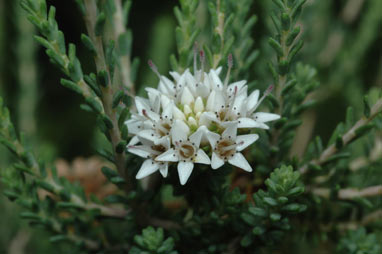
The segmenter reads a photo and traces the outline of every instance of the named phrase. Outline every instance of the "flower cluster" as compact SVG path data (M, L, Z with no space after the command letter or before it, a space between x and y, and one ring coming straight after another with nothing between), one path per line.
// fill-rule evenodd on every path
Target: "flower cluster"
M271 85L260 99L260 90L255 90L248 96L248 88L245 80L228 84L229 76L232 65L232 55L228 60L228 71L224 82L219 78L222 68L212 69L208 72L203 71L204 55L201 51L201 70L197 70L195 60L193 75L188 69L182 74L175 72L170 72L174 82L164 76L160 75L155 65L149 60L150 66L160 79L158 89L146 88L148 99L140 97L135 98L136 113L126 122L130 134L134 135L127 147L128 152L146 158L135 178L141 179L159 170L163 177L167 177L169 164L176 164L181 185L185 185L196 163L211 165L212 169L218 169L226 162L251 173L252 168L241 152L259 138L258 134L249 134L252 128L268 129L267 122L278 119L280 115L256 111L262 100L273 90ZM247 134L238 136L238 129L242 129Z

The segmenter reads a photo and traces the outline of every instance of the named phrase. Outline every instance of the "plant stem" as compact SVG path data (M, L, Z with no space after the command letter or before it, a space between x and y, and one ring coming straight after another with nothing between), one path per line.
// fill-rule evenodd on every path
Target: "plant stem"
M101 98L105 113L111 120L113 124L113 127L110 131L110 135L113 148L113 152L115 156L115 162L117 169L119 173L126 181L126 189L131 189L131 183L127 175L126 168L126 159L124 153L116 153L116 148L118 144L122 141L120 131L118 127L117 114L116 110L112 109L113 89L110 83L107 87L101 87L102 93L102 98ZM96 36L95 31L95 27L97 15L97 8L95 0L84 0L85 7L86 11L85 21L87 29L89 36L93 42L96 49L97 54L94 56L95 60L97 72L103 71L107 71L109 81L111 81L111 76L106 64L104 51L103 46L102 38L100 36Z
M15 1L15 5L17 21L18 38L17 39L17 79L20 91L19 93L18 112L18 122L21 130L26 133L31 137L33 137L36 130L35 111L37 100L37 90L36 54L36 44L33 38L35 31L34 26L26 19L23 11L20 6L19 1Z
M120 57L119 55L120 66L119 71L120 71L124 87L128 89L126 91L129 95L133 97L135 94L135 86L132 80L131 79L131 60L130 55L121 55ZM113 28L114 32L114 39L117 43L119 38L122 34L126 33L126 29L124 25L123 18L122 5L121 0L114 0L114 2L116 10L113 17L114 24Z
M283 103L282 90L285 85L287 81L287 74L282 75L278 73L278 81L275 85L275 96L279 104L279 107L277 107L275 113L280 115L282 118L283 107ZM282 50L282 55L278 61L279 62L284 61L282 60L287 60L292 45L288 47L286 44L286 40L289 31L281 31L280 46L281 44ZM272 146L276 146L280 135L280 130L276 129L275 129L272 136L271 142ZM275 157L272 161L275 163L276 159Z
M371 186L360 190L352 188L344 189L339 190L337 196L338 199L345 200L357 198L363 198L377 196L382 196L382 185L378 185L374 186ZM310 190L312 193L325 198L329 198L330 196L331 190L327 188L314 188Z
M382 112L382 99L381 97L374 105L371 109L369 118L364 116L359 120L358 120L351 129L342 136L343 146L347 145L357 137L356 131L360 128L366 125L375 118L378 114ZM305 174L308 170L308 165L310 164L321 165L325 163L328 159L338 151L337 147L333 144L328 147L328 148L324 150L318 159L315 159L309 162L302 166L299 170L301 174Z
M218 54L214 54L213 59L214 63L213 64L213 69L216 69L218 66L223 56L222 54L224 47L224 25L225 15L224 13L220 11L221 7L221 5L220 0L217 0L217 7L218 23L216 27L214 28L215 32L219 35L221 41L221 45L220 50Z
M90 202L84 202L79 196L72 194L70 199L69 202L81 207L85 210L88 210L99 209L102 216L117 218L124 219L130 211L117 207L108 207L103 205ZM55 183L52 179L47 182L54 187L54 193L55 195L60 192L63 188Z

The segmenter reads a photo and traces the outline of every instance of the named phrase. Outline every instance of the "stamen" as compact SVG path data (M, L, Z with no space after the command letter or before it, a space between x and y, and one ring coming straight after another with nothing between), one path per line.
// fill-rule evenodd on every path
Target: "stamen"
M149 118L149 117L146 110L144 109L143 108L142 113L145 117Z
M201 64L202 80L204 80L204 72L205 56L205 52L202 50L200 50L199 55Z
M274 85L270 85L266 90L263 95L252 110L248 113L252 114L258 107L261 103L272 91L274 87Z
M168 129L167 129L160 124L158 124L157 129L164 133L168 133Z
M160 74L157 67L153 62L151 59L149 61L148 59L148 64L152 71L157 75L160 80L161 81L162 81L164 85L166 85L165 81L161 75Z
M226 112L224 119L225 122L228 118L228 117L232 110L235 100L238 90L238 88L236 85L234 89L233 97L229 105L229 107Z
M194 44L193 52L194 50L194 57L193 61L194 65L194 75L196 75L197 71L197 59L198 49L198 45L196 41Z
M227 86L229 81L230 74L233 64L233 59L232 54L229 54L228 57L228 62L227 60L228 69L225 80L224 84L224 88L225 90Z
M220 150L224 152L231 150L236 149L237 145L238 144L233 144L233 145L222 147Z

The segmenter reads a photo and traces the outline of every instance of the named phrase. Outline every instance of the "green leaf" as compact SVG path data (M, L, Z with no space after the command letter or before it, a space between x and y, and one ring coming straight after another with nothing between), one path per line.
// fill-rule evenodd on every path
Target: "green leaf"
M345 152L343 153L339 153L331 156L322 164L325 165L329 163L335 162L341 159L349 158L352 155L349 153Z
M368 95L366 95L363 97L364 109L364 114L368 119L370 116L371 109L369 103L369 99Z
M117 172L116 171L109 168L105 166L101 168L102 173L104 174L106 178L110 180L111 178L119 176Z
M268 40L269 45L273 48L280 57L284 55L284 53L282 47L279 42L275 40L276 39L270 37Z
M86 97L85 100L88 105L96 112L98 113L102 113L103 111L103 107L95 98L91 97Z
M82 42L89 51L94 55L98 54L97 53L94 45L90 38L86 35L85 34L81 34L81 40Z
M246 213L242 213L240 216L242 220L248 224L248 225L252 226L256 225L257 222L255 217L250 214Z
M282 29L285 31L289 30L290 26L290 17L288 13L284 13L281 15L281 19Z
M270 197L264 197L263 200L265 203L271 206L277 206L278 204L276 200Z
M132 37L132 33L131 30L127 30L127 31L123 33L119 36L118 41L119 51L120 55L125 55L130 56L131 54L132 41L133 41Z
M95 27L95 32L96 36L101 36L103 32L104 27L106 19L106 16L104 12L101 12L97 17Z
M112 107L113 109L117 108L124 94L122 90L120 90L116 92L113 97L112 103Z
M300 50L303 46L303 41L301 40L297 42L292 48L288 56L288 62L291 62L295 56Z
M285 6L283 2L281 1L283 0L272 0L273 3L282 10L286 9L285 8Z
M72 90L78 94L82 95L83 93L82 89L75 83L69 80L65 79L62 78L60 81L61 84L65 87L71 90Z
M100 85L104 87L107 87L109 83L109 81L108 74L106 70L102 70L98 72L97 76L97 80Z
M356 138L358 138L366 134L372 130L374 127L375 129L375 125L374 123L371 123L364 125L360 127L355 130Z
M275 221L279 221L281 218L281 214L277 213L271 213L270 215L270 219L275 222Z
M300 26L297 26L293 28L293 30L288 33L286 40L286 44L288 47L291 46L294 41L300 32Z
M242 245L240 246L247 247L252 244L253 240L253 239L251 234L247 234L241 239L240 244Z

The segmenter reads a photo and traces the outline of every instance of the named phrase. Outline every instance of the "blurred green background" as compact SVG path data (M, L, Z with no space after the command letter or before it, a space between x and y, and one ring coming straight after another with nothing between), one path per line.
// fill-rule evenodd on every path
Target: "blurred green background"
M94 153L94 147L103 142L95 127L95 119L92 114L78 109L82 99L60 85L61 73L48 60L43 49L34 42L33 37L35 30L28 22L25 14L19 6L18 0L0 0L0 94L11 111L14 122L18 129L26 133L39 156L52 163L57 157L70 161L79 156L88 157ZM302 143L311 135L320 135L326 142L333 129L339 121L343 120L346 107L351 104L361 115L362 107L362 97L370 88L382 89L382 0L307 0L301 20L305 45L297 60L317 68L317 77L322 87L314 96L320 100L314 111L305 116L308 131L300 139ZM169 69L169 54L176 52L174 33L176 23L172 9L178 2L174 0L138 0L133 2L129 25L133 32L133 56L142 59L136 84L141 87L156 85L157 79L145 64L148 59L153 59L161 73L167 73ZM17 207L4 198L0 196L0 253L53 253L46 237L37 229L31 229L17 217ZM251 7L251 13L258 15L258 20L252 33L255 40L255 48L260 49L260 55L251 69L250 80L257 80L260 88L266 87L272 80L265 64L274 57L267 43L268 36L273 32L269 15L272 8L271 0L258 0ZM61 30L65 33L67 42L74 42L78 47L78 54L85 72L94 71L94 66L89 55L80 42L80 34L85 32L85 27L74 0L52 0L47 3L57 7L57 20ZM4 149L0 147L0 168L5 167L12 158ZM201 4L198 21L201 26L208 26L205 4ZM301 146L297 144L295 154L301 154ZM202 33L201 40L207 35Z

